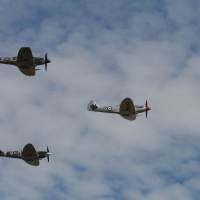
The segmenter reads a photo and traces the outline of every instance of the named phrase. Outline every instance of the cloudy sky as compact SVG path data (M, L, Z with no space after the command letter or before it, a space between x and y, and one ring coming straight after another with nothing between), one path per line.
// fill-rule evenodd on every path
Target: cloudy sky
M32 143L38 151L46 149L48 144L51 153L50 162L43 158L39 167L33 167L18 159L0 158L0 200L67 200L184 200L195 200L200 198L200 125L199 121L200 77L200 12L200 2L193 0L103 0L99 1L89 0L26 1L22 0L15 1L7 0L0 3L0 56L16 56L20 47L30 46L34 56L43 57L48 51L50 62L47 74L43 65L34 77L27 77L20 72L16 66L0 65L0 147L2 151L17 150L22 150L27 143ZM145 105L146 98L152 110L148 113L148 118L143 114L132 122L126 120L117 115L112 115L87 111L87 103L93 99L100 105L106 105L110 106L119 104L126 97L130 97L135 104Z

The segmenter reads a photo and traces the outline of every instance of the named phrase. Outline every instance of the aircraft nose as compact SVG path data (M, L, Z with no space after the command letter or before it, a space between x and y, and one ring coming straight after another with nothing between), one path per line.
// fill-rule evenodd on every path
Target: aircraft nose
M52 154L49 152L47 152L46 155L50 156Z
M146 108L147 111L152 109L148 106Z
M46 63L50 63L51 62L48 58L46 61Z

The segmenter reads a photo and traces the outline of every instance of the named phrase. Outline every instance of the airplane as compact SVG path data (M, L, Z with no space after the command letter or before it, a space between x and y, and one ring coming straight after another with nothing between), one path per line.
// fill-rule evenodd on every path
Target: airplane
M118 114L125 119L132 121L136 119L136 117L139 113L146 112L146 119L147 117L147 112L152 109L148 106L147 100L146 99L146 104L145 106L139 105L134 105L133 100L127 97L122 101L120 105L112 106L100 106L94 101L93 100L89 102L87 108L89 111L102 112L109 113Z
M4 152L0 150L0 156L5 157L14 158L18 158L23 160L27 163L34 166L39 166L40 162L38 161L46 157L49 163L49 156L52 154L49 152L48 145L47 148L47 152L45 151L36 151L33 145L29 143L30 144L25 145L25 146L22 151L10 151Z
M35 76L35 71L41 69L34 69L38 66L36 65L41 65L45 64L45 69L47 72L47 64L51 62L48 58L48 53L45 54L45 58L33 57L32 52L30 48L31 47L21 47L21 48L18 53L18 56L16 57L0 57L0 63L2 64L6 64L13 65L17 66L22 73L27 76Z

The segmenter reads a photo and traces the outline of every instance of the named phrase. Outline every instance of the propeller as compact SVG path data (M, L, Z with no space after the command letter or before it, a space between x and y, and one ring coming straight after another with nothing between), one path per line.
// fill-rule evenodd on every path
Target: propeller
M49 163L49 154L47 154L47 159ZM49 149L47 145L47 153L49 153Z
M47 72L47 63L48 63L52 62L48 59L48 53L46 53L45 56L45 69Z
M148 105L148 104L146 99L146 117L147 119L147 114L148 110L152 110L151 109Z

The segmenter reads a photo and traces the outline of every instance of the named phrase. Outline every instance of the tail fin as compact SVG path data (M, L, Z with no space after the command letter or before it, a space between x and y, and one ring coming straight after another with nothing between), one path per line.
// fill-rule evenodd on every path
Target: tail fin
M99 107L97 103L95 101L91 100L88 104L87 109L90 110L97 109Z

